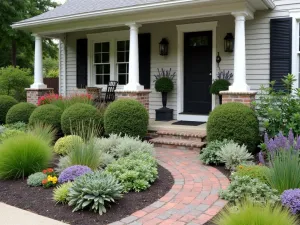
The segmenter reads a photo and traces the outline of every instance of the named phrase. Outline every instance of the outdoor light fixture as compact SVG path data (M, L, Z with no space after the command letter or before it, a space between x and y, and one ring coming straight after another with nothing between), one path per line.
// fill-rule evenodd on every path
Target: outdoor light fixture
M169 43L167 39L165 38L163 38L159 44L159 54L162 56L167 56L168 54L168 49Z
M227 33L226 37L224 39L224 51L227 52L233 52L234 50L234 38L232 33Z

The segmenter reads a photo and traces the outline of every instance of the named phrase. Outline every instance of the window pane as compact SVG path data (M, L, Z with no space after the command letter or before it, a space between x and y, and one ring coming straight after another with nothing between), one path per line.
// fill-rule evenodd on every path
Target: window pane
M106 43L102 43L102 52L109 52L109 42L104 42Z
M95 52L101 52L101 43L95 43Z
M126 51L129 51L130 44L129 43L131 42L127 41L126 42Z
M102 53L102 63L108 63L109 61L109 53Z
M101 63L101 53L97 53L96 55L95 53L95 63Z
M117 44L117 51L125 51L125 42L123 41L118 41Z
M110 80L110 75L104 75L104 84L108 84Z
M103 66L105 65L96 65L96 74L103 74Z
M110 64L106 64L102 66L104 66L104 73L106 74L110 74Z
M117 62L126 62L125 59L125 53L123 52L118 52L117 55Z
M125 61L128 62L129 62L129 52L126 52L126 56Z
M119 76L119 80L118 81L120 85L124 85L127 84L126 79L126 75L119 75L118 78Z
M126 73L127 71L126 64L119 64L118 67L118 73Z
M102 80L103 76L102 78L102 75L97 75L96 78L96 84L98 84L98 85L103 83Z

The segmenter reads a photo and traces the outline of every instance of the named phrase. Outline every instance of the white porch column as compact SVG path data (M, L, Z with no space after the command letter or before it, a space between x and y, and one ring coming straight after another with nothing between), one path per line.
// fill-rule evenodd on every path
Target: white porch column
M129 80L128 84L124 87L124 91L125 90L135 91L144 90L144 86L141 86L139 82L139 55L138 36L138 29L141 25L135 23L127 24L130 28L130 38L129 67Z
M43 83L43 71L42 46L42 40L41 36L37 35L33 35L35 36L35 48L34 67L34 82L31 86L31 89L43 89L48 87Z
M245 92L250 91L250 87L247 85L246 80L246 54L245 33L245 22L247 14L243 12L239 12L241 13L232 13L233 16L235 16L235 37L234 58L234 80L233 84L229 87L229 91L234 92Z

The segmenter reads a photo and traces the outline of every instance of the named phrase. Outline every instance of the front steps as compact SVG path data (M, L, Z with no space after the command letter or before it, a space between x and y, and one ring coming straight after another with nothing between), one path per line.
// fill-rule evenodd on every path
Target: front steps
M155 132L153 132L149 135L153 138L148 141L151 143L153 143L155 147L168 148L174 148L178 149L187 150L200 151L206 144L205 140L206 136L206 132L204 131L189 131L163 130L159 130Z

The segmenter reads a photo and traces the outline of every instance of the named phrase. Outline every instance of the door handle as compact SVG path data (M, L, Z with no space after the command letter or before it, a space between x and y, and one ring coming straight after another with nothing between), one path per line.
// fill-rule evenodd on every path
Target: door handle
M210 71L209 76L212 76L212 71Z

